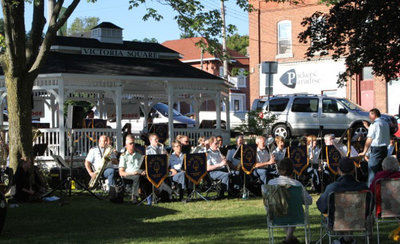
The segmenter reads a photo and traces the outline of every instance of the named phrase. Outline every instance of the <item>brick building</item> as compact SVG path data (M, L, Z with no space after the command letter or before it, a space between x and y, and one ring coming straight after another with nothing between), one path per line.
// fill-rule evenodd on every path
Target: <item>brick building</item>
M223 65L220 59L205 51L202 55L201 47L195 45L203 38L199 37L194 37L192 38L188 38L175 40L165 41L162 45L171 49L181 54L182 58L180 60L182 62L217 76L223 77ZM229 81L235 85L230 90L230 110L234 112L237 111L244 111L248 110L250 105L248 83L249 78L245 75L240 75L233 77L229 77ZM227 50L230 56L229 73L236 67L238 70L249 71L249 58L233 50ZM205 111L215 111L215 102L210 100L203 103L200 110ZM184 114L188 112L192 112L190 106L184 102L182 102L178 105L178 109ZM205 39L202 41L206 43Z
M387 84L381 78L372 76L370 67L364 68L363 72L347 82L345 87L339 88L336 83L338 74L346 69L344 59L333 61L330 56L323 56L316 55L313 59L309 60L305 57L305 53L310 44L303 44L298 42L298 34L305 29L301 24L304 17L310 16L317 11L327 12L329 9L326 5L318 4L319 0L305 0L299 4L265 2L257 0L249 0L257 10L249 13L249 37L250 75L250 101L267 94L268 84L266 76L260 72L259 64L264 61L278 61L278 73L272 76L270 91L273 95L299 93L324 94L348 98L367 109L377 107L383 112L387 112L393 114L397 113L400 100L393 92L395 88L400 88L400 80L392 81Z

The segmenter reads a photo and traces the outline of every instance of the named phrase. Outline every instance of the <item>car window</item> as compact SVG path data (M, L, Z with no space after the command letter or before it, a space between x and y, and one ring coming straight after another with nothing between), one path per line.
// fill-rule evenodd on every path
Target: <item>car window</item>
M286 109L289 99L290 98L278 98L276 99L271 99L269 102L269 108L266 108L270 110L268 111L280 112L284 111Z
M323 113L337 113L339 112L338 105L336 101L337 100L329 99L323 99L322 104L322 109Z
M256 105L256 110L258 110L262 109L265 103L265 101L261 100L259 100Z
M310 113L314 112L318 112L318 107L319 99L317 98L295 98L293 102L293 103L291 111L294 112L310 112Z

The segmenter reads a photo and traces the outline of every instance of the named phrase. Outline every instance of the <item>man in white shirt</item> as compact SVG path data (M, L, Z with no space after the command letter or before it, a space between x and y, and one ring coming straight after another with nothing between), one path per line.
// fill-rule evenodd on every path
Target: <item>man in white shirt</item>
M105 135L101 135L99 139L99 143L97 147L94 147L90 149L88 154L85 160L85 167L87 171L91 178L97 177L95 172L100 166L101 168L101 161L104 154L105 150L109 145L108 146L107 136ZM111 153L111 161L107 163L106 169L104 170L103 175L104 177L108 179L108 186L110 186L114 185L114 165L118 165L118 161L114 153Z
M366 121L363 122L364 126L368 129L367 140L366 140L363 152L360 153L359 156L365 156L369 148L371 147L369 159L368 164L368 187L371 184L374 177L377 172L382 171L382 163L383 159L387 156L387 147L390 141L390 129L388 123L381 118L380 110L374 108L369 111L369 117L372 123L370 126Z
M267 184L269 180L273 178L272 172L276 171L275 166L276 162L275 161L275 156L268 151L265 146L265 137L263 136L257 136L256 140L257 148L257 153L256 162L254 166L255 170L254 168L253 174L259 178L262 182L263 184Z

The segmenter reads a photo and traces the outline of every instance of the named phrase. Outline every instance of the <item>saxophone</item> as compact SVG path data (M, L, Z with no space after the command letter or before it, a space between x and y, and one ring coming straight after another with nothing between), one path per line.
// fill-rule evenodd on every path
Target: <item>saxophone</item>
M90 179L88 187L89 189L93 189L97 184L107 165L107 162L110 161L110 156L113 151L113 148L110 146L105 149L100 165L102 165L95 170L96 175L95 177Z

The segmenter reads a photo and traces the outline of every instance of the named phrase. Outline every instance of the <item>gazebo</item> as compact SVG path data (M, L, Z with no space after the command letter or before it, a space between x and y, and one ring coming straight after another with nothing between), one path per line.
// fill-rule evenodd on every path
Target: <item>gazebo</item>
M163 102L169 104L169 110L168 135L170 139L179 134L187 135L196 141L201 136L222 135L227 142L230 135L229 116L226 122L226 128L221 128L221 107L223 102L229 115L229 104L228 98L230 83L218 77L192 67L179 61L180 54L157 43L130 42L122 40L122 29L112 23L104 22L91 30L91 38L69 37L58 36L55 40L45 64L42 68L40 74L35 81L33 89L33 99L35 106L33 110L33 114L49 121L49 128L40 129L43 135L35 140L39 143L45 143L49 146L44 155L37 159L42 160L51 160L51 154L59 155L63 158L71 157L71 152L68 148L68 140L74 144L74 158L82 159L99 136L105 134L113 138L115 145L118 150L122 148L122 108L126 106L134 108L141 106L146 120L148 113L153 105L158 102ZM100 119L106 119L110 116L107 112L107 107L112 106L115 110L116 128L86 128L80 129L66 128L64 103L69 100L81 100L90 102L96 105L100 115ZM191 105L196 115L196 126L192 128L174 128L172 105L178 101L185 101ZM207 100L214 100L216 104L216 129L199 129L199 109L202 103ZM0 79L0 114L4 111L7 92L5 86L4 75ZM0 124L3 124L3 116L0 115Z

